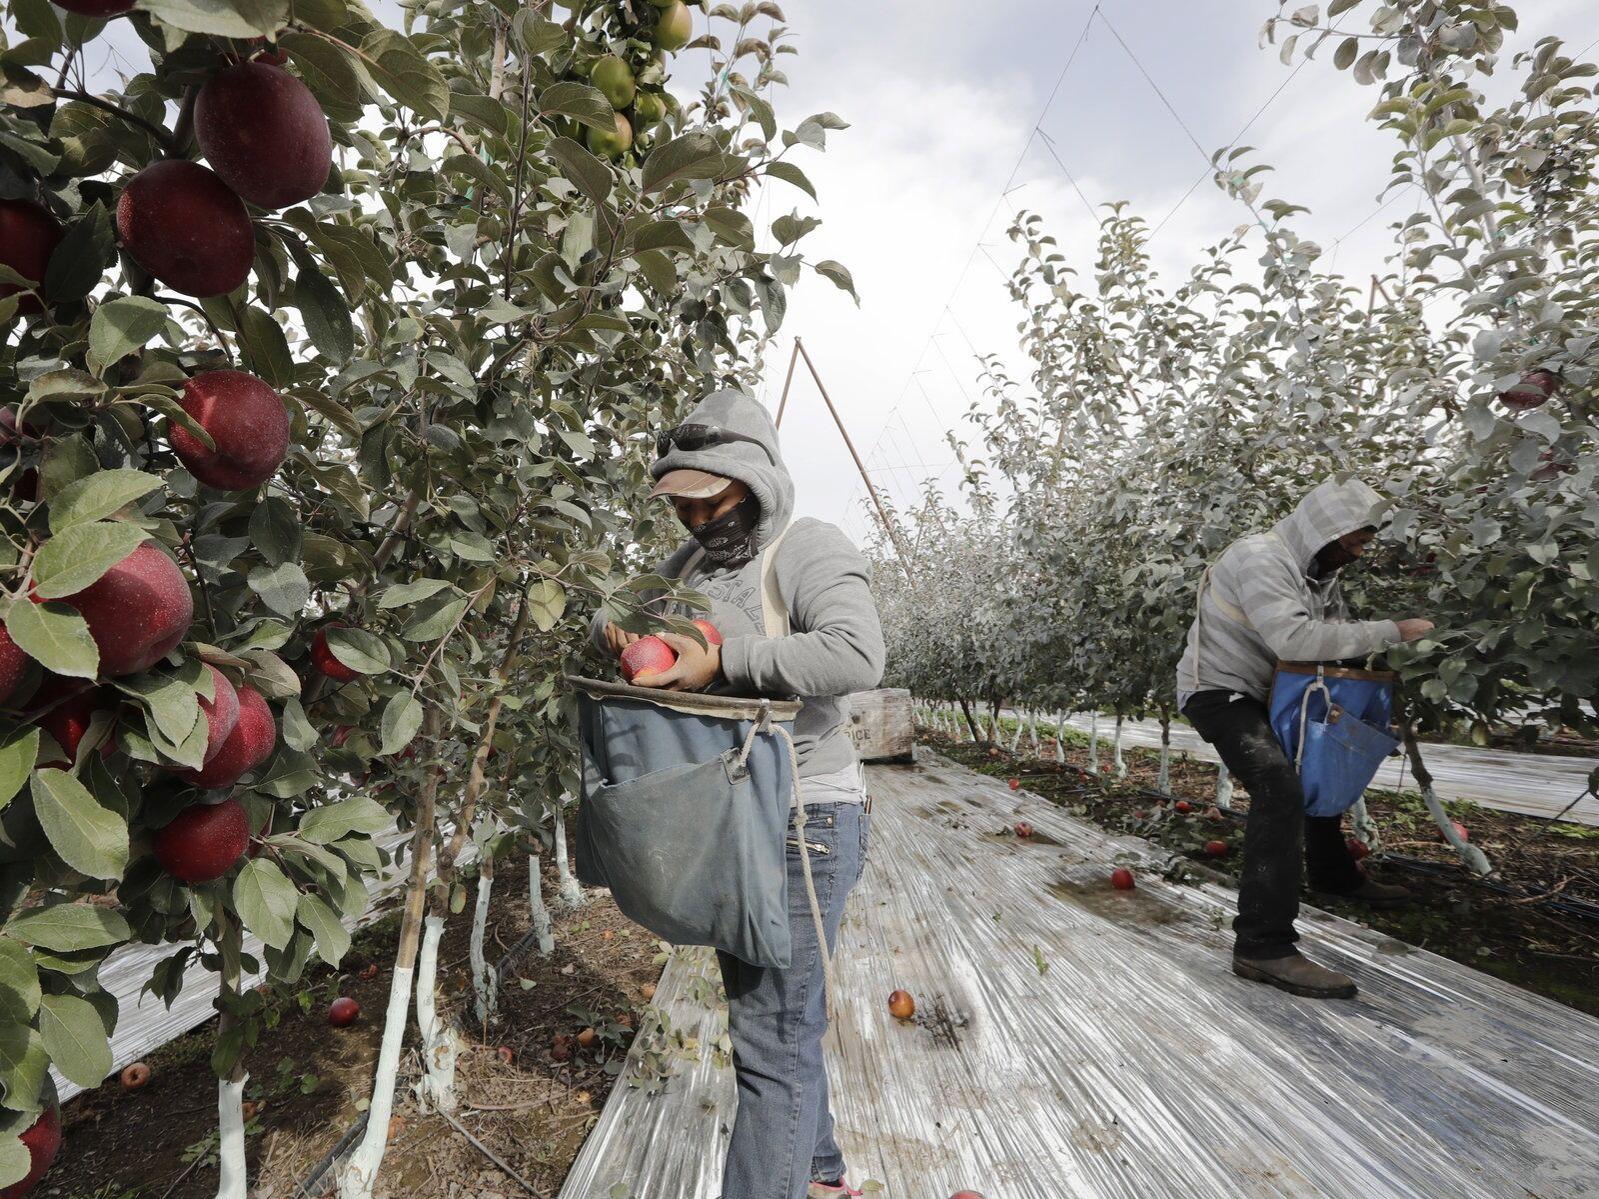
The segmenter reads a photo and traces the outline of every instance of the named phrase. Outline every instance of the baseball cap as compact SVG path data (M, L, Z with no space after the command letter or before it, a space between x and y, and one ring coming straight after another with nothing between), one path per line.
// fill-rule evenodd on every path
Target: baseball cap
M732 484L732 480L712 473L690 469L676 469L668 472L661 476L649 494L651 498L667 496L689 499L708 499L720 494Z

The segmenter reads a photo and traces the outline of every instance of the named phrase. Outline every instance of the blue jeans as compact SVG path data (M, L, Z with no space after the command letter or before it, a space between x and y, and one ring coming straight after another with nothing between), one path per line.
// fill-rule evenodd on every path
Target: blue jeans
M805 886L797 838L791 825L787 855L790 925L793 941L792 966L785 970L757 967L723 953L717 954L729 1002L729 1026L737 1084L738 1104L722 1182L722 1199L804 1199L810 1181L833 1181L844 1174L845 1162L834 1138L821 1042L827 1030L822 963ZM864 866L870 818L860 803L807 804L805 839L830 953L836 941L846 901Z

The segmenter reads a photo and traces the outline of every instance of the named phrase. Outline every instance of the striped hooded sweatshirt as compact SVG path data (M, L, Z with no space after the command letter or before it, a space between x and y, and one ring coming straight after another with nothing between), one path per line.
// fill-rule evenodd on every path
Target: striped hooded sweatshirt
M1351 621L1336 572L1317 578L1308 573L1319 550L1348 533L1381 523L1386 502L1364 481L1327 479L1301 499L1295 510L1264 533L1247 536L1232 543L1208 571L1208 581L1201 585L1198 608L1177 673L1179 710L1198 691L1219 690L1240 692L1266 703L1278 661L1329 662L1369 655L1401 641L1398 625L1391 620Z
M698 554L698 543L689 537L653 573L680 581L712 600L706 615L724 636L721 658L724 677L712 692L803 700L793 729L802 780L828 780L853 773L858 781L859 767L847 727L847 694L877 686L884 671L885 647L866 560L837 526L811 518L794 518L794 485L780 454L777 430L765 407L741 392L726 389L709 395L687 418L687 423L714 426L748 437L690 452L675 448L651 466L654 477L685 467L744 482L760 506L752 560L733 567L717 567ZM790 623L790 635L770 638L764 629L760 579L760 552L788 529L774 553L773 578ZM599 612L591 625L592 644L603 649L605 613ZM641 598L659 607L662 593L646 590Z

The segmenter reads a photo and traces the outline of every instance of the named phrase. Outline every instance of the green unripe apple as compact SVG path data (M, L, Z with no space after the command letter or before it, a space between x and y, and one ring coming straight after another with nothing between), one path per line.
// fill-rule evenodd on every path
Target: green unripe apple
M634 103L634 123L640 131L653 127L662 121L666 114L666 104L659 93L642 92L637 94Z
M623 114L615 113L615 131L607 131L590 127L587 133L588 148L595 154L601 157L615 159L632 147L633 133L631 124Z
M636 91L636 84L634 74L630 66L617 55L607 54L596 61L590 71L590 81L617 110L625 109L633 102Z
M654 34L654 43L663 50L674 52L686 46L693 39L693 22L688 8L679 0L660 11Z

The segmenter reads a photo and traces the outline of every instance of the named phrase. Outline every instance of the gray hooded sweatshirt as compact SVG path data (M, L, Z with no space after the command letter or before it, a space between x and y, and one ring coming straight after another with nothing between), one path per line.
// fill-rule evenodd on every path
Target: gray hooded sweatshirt
M753 558L740 567L722 570L697 553L698 543L689 537L655 572L679 580L713 601L707 617L724 636L721 659L725 680L712 689L724 693L802 699L803 707L793 726L801 777L818 780L857 768L853 745L844 727L848 714L842 696L876 686L882 677L886 651L866 560L837 526L809 518L792 520L795 487L779 453L777 431L766 409L744 393L728 390L710 394L683 423L712 426L757 439L717 444L698 451L672 450L651 467L656 479L676 468L705 471L745 483L760 505ZM760 581L760 552L787 527L788 531L774 553L773 580L789 615L790 635L770 638L765 634ZM595 644L603 649L603 614L596 617L590 632Z
M1366 656L1402 640L1394 621L1351 621L1336 572L1317 579L1308 574L1315 556L1324 546L1353 531L1381 523L1385 502L1375 490L1357 479L1344 482L1328 479L1307 494L1293 512L1264 533L1247 536L1232 543L1212 566L1177 674L1179 710L1195 692L1213 690L1238 691L1266 703L1278 661L1327 662Z

